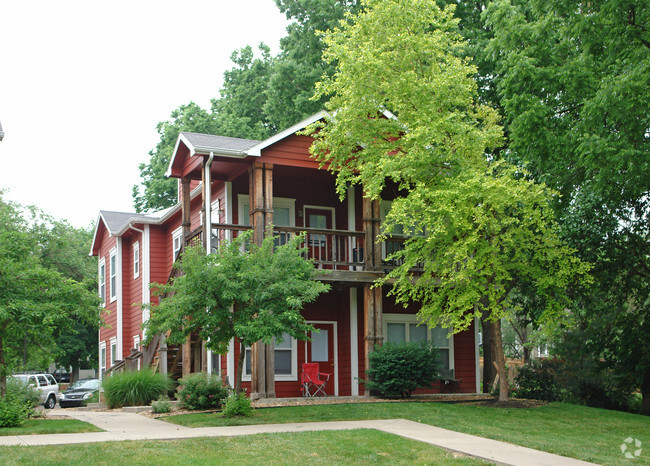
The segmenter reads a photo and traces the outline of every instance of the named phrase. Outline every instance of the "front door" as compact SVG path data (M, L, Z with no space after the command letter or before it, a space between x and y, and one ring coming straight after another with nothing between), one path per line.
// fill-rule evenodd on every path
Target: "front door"
M310 233L308 236L308 247L310 258L317 263L325 263L333 261L332 241L331 236L321 233ZM305 227L321 230L331 230L333 227L333 212L327 209L311 208L305 208Z
M306 342L306 362L319 363L319 372L330 374L329 380L325 392L330 396L338 394L336 384L337 376L336 378L335 343L335 325L332 323L320 323L312 325L320 332L311 332L310 336L310 340Z

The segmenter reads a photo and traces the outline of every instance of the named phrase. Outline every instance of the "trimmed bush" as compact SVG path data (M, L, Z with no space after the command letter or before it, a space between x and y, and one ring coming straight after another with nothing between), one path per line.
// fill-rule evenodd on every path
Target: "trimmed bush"
M223 412L223 417L231 418L236 416L249 417L253 415L253 410L250 399L247 397L245 391L238 394L232 391L226 400Z
M152 402L152 412L156 414L168 413L171 412L171 403L167 397L161 397L156 401Z
M7 398L14 400L19 403L22 403L31 408L36 406L40 404L40 392L33 386L25 383L17 379L9 377L7 380L6 390ZM36 411L32 409L30 409L28 413L28 417L31 417L35 415Z
M4 398L0 397L0 428L5 427L17 427L23 424L33 410L32 405L8 396Z
M179 380L180 385L177 390L177 398L181 407L190 410L206 410L217 409L221 407L224 401L228 396L228 389L218 376L210 376L204 373L193 373Z
M550 401L557 401L559 398L559 392L557 387L555 374L551 363L541 362L528 364L521 367L515 379L515 389L512 393L513 397Z
M365 372L369 379L361 381L367 388L387 397L395 397L410 398L411 392L416 389L430 387L440 376L437 351L431 344L415 343L405 343L397 344L387 343L377 348L369 356L369 369Z
M104 379L103 383L104 393L104 398L109 408L116 408L126 406L145 406L150 405L152 401L157 399L161 396L167 395L170 385L169 379L159 373L154 373L149 369L143 369L139 371L127 371L120 373L116 373Z

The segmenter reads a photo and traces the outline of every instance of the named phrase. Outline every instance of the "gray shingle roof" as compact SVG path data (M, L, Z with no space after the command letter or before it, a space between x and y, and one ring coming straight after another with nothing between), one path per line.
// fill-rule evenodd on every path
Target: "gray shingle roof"
M244 151L254 146L261 141L246 139L228 137L197 133L187 132L180 133L195 147L208 148L216 151L220 150L233 151Z
M100 210L100 215L104 220L110 233L115 234L121 230L126 225L130 222L133 221L155 222L159 217L138 213L134 213L120 212Z

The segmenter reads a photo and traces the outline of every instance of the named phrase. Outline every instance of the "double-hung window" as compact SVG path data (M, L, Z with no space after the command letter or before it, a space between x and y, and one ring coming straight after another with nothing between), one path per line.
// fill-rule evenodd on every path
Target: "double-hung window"
M98 290L102 305L105 305L106 297L106 269L105 258L102 258L99 263L98 276Z
M116 252L116 248L112 248L109 254L109 262L110 284L109 282L110 288L110 301L112 302L116 300L117 296L117 271Z
M110 339L110 359L111 367L114 365L117 360L117 339L114 337Z
M285 333L281 339L276 337L274 342L275 381L293 381L297 380L297 340L289 335ZM246 350L243 380L250 380L251 374L251 350L248 346Z
M441 327L428 328L425 324L419 324L417 316L406 314L387 314L384 314L384 333L386 342L394 343L415 342L430 342L437 349L440 363L441 369L447 370L453 367L453 338L450 334L449 329Z
M107 362L106 355L106 345L105 341L104 341L100 343L100 362L99 360L100 366L100 374L103 374L106 369L106 360Z
M172 242L173 248L172 263L175 261L181 248L182 244L182 228L179 228L173 232L172 235Z
M133 245L133 263L134 279L138 278L140 274L140 247L139 242L135 242Z

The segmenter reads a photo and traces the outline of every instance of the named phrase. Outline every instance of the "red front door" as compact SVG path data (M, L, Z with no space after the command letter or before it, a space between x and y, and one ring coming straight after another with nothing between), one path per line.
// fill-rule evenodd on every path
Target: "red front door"
M310 233L307 239L310 258L317 263L331 262L333 260L332 253L332 243L331 236L320 233ZM333 227L333 214L331 210L314 208L305 208L305 227L321 230L331 230Z
M336 372L334 345L335 345L334 324L328 324L321 323L312 325L320 332L311 332L310 336L310 340L306 342L307 351L306 352L306 362L313 362L319 364L319 371L330 375L328 383L325 392L331 396L336 394L335 385L335 370Z

